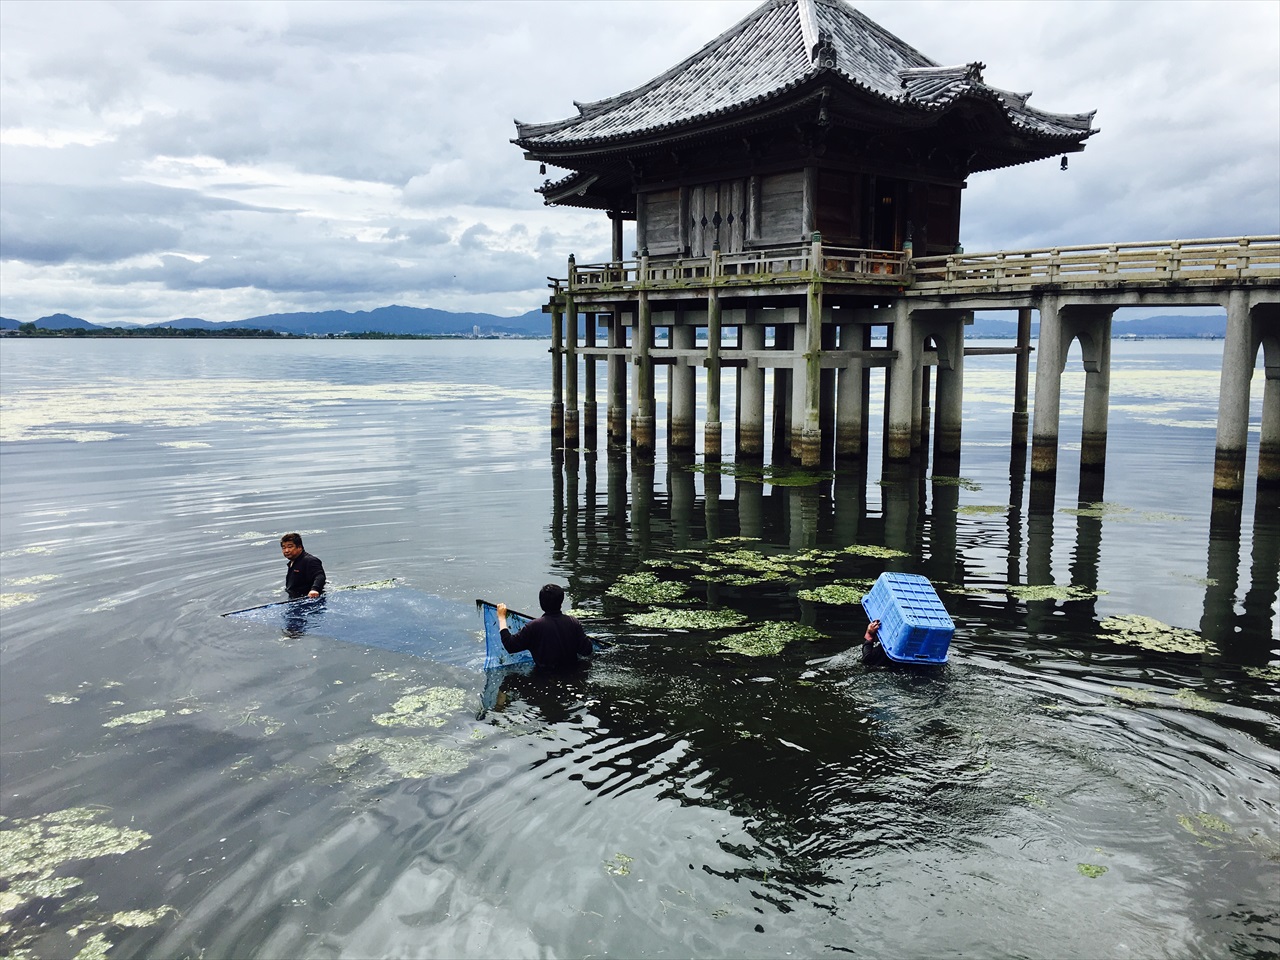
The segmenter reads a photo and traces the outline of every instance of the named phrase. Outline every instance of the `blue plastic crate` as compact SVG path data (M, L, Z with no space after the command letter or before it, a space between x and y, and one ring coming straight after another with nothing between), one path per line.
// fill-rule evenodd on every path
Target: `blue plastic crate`
M861 601L869 620L881 620L879 637L886 654L892 661L904 663L945 663L950 642L955 632L954 624L929 580L921 575L887 572L878 577L871 590Z

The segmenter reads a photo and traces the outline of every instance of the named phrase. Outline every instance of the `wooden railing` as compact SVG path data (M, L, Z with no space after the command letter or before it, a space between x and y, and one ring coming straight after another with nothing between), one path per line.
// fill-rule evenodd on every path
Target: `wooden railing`
M644 285L659 287L687 284L702 285L740 281L760 282L793 280L811 277L816 272L824 279L844 279L903 284L907 265L906 255L900 252L826 246L819 243L766 246L731 254L714 253L709 257L652 258L611 263L570 265L572 288L583 291Z
M1211 281L1250 278L1280 278L1280 235L1179 241L1160 241L1084 246L1070 246L916 258L911 261L910 289L935 291L969 287L1022 288L1044 284Z
M904 252L828 246L819 243L775 245L732 254L713 253L710 257L651 258L600 264L570 265L570 287L585 292L646 287L660 289L673 287L779 283L807 279L898 285L910 292L938 292L974 288L1015 290L1048 284L1106 285L1127 282L1227 281L1241 279L1280 279L1280 236L1247 237L1073 246L912 258Z

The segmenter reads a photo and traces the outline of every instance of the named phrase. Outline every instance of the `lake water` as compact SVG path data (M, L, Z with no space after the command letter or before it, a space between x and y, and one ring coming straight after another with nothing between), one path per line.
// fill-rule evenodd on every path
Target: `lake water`
M1106 487L1080 486L1076 466L1084 378L1076 359L1064 383L1060 477L1047 493L1010 474L1011 357L966 360L965 445L959 478L843 472L833 479L702 472L660 457L654 466L551 447L547 342L227 342L5 340L0 346L0 775L0 953L40 957L820 957L1264 957L1280 952L1280 508L1252 488L1262 377L1257 374L1247 495L1238 513L1210 511L1220 343L1116 343ZM536 611L537 588L550 579L563 583L592 634L613 644L579 676L484 675L476 597ZM866 671L853 653L866 621L853 599L884 569L923 573L936 583L958 629L944 668ZM218 616L280 598L284 569L277 538L293 529L325 563L332 584L380 586L330 593L327 611L298 625L267 614Z

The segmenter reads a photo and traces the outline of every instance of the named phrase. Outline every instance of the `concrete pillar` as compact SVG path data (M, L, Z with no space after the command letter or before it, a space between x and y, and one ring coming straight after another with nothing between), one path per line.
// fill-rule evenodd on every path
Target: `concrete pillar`
M596 450L598 442L596 383L596 358L589 354L584 359L584 392L581 431L583 448L587 450ZM593 312L586 315L587 321L585 342L588 348L595 348L597 339L598 315Z
M609 355L607 366L608 373L607 388L607 432L608 446L614 448L625 447L627 436L627 373L628 359L623 353ZM626 345L626 330L620 313L615 310L610 319L608 344L611 349L622 351Z
M945 327L937 336L939 351L937 374L937 402L934 460L957 464L961 454L963 407L964 350L964 313L944 321Z
M773 366L772 454L775 461L783 463L790 452L792 409L790 388L794 377L794 371L784 366ZM791 324L780 324L775 325L774 352L790 352L794 338L795 326Z
M863 437L865 410L862 391L864 364L863 359L854 359L838 372L836 400L835 453L837 461L860 459L864 452ZM844 350L862 350L862 324L842 324L839 328L839 349Z
M636 367L635 390L636 403L632 423L632 446L637 455L651 459L655 450L655 413L653 363L650 351L652 346L652 325L648 291L643 287L648 278L648 256L646 251L641 258L640 274L641 288L638 292L636 329L634 335L633 354Z
M1015 376L1014 407L1012 421L1012 445L1025 448L1027 442L1029 418L1028 411L1028 402L1031 316L1033 311L1029 307L1018 309L1017 332L1017 346L1019 351L1016 357Z
M1280 328L1280 305L1260 305L1254 308L1254 324L1257 329L1268 326L1276 332L1263 335L1261 343L1264 358L1265 374L1258 465L1258 484L1260 488L1280 488ZM1261 509L1260 503L1255 506L1255 512ZM1264 311L1272 315L1266 317L1262 315Z
M762 458L764 450L764 433L765 369L756 359L747 359L744 367L740 368L738 376L740 385L738 411L739 432L736 441L736 453L739 458L748 459ZM765 326L759 323L748 323L742 327L742 348L744 352L763 351L765 343Z
M1040 475L1056 475L1060 406L1061 378L1065 363L1068 344L1058 303L1055 298L1047 297L1041 302L1036 371L1034 423L1033 423L1031 472L1033 477Z
M905 301L899 298L885 311L892 319L892 342L897 355L889 367L889 395L885 413L885 433L886 459L891 462L905 462L910 461L915 434L914 423L917 409L918 385L916 377L919 345L911 313Z
M1090 311L1090 315L1081 322L1081 338L1086 376L1081 443L1081 471L1101 472L1105 469L1109 398L1112 308L1106 308L1098 312Z
M790 428L788 433L789 439L787 447L790 458L797 463L802 463L805 431L804 427L806 402L808 396L806 371L804 358L800 355L790 372L790 385L788 409L792 412L787 422Z
M837 368L824 366L820 372L820 408L821 464L831 466L834 458L836 405ZM824 357L830 356L831 352L837 350L838 330L834 324L825 324L822 331L822 349Z
M552 341L550 352L552 359L552 383L551 428L554 445L563 447L564 437L564 405L563 382L563 308L559 300L552 300L552 321L551 325Z
M913 459L920 456L925 438L924 420L927 394L926 382L928 378L923 360L924 344L918 339L914 346L918 360L912 372L911 451ZM919 330L915 334L919 338Z
M719 460L721 456L722 435L721 412L721 375L720 356L721 334L721 309L718 291L713 287L708 293L708 312L706 370L706 420L704 430L704 458L709 461ZM713 274L718 255L717 249L713 254Z
M677 358L670 369L669 429L668 442L669 449L693 451L696 440L695 428L696 406L696 369L688 358ZM674 350L694 350L696 345L696 329L692 324L678 322L670 328L669 343Z
M1251 382L1257 346L1253 333L1247 293L1241 290L1229 293L1227 305L1227 325L1223 352L1214 474L1214 495L1240 499L1243 493Z

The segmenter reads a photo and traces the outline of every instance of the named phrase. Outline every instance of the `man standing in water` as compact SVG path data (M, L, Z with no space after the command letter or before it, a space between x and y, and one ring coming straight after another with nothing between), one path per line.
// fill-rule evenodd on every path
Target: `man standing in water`
M891 662L882 645L879 636L881 621L877 619L870 622L865 632L861 651L863 664L867 666L880 666L887 665Z
M591 642L576 619L561 612L565 591L557 584L547 584L539 591L539 603L544 615L528 623L513 636L509 630L507 620L507 606L503 603L496 604L496 611L501 640L508 653L514 653L529 650L537 666L558 670L569 670L577 665L579 656L589 657L593 650Z
M282 554L288 561L285 585L286 591L291 600L305 597L316 598L323 593L326 580L326 576L321 560L305 551L299 533L287 533L280 539Z

